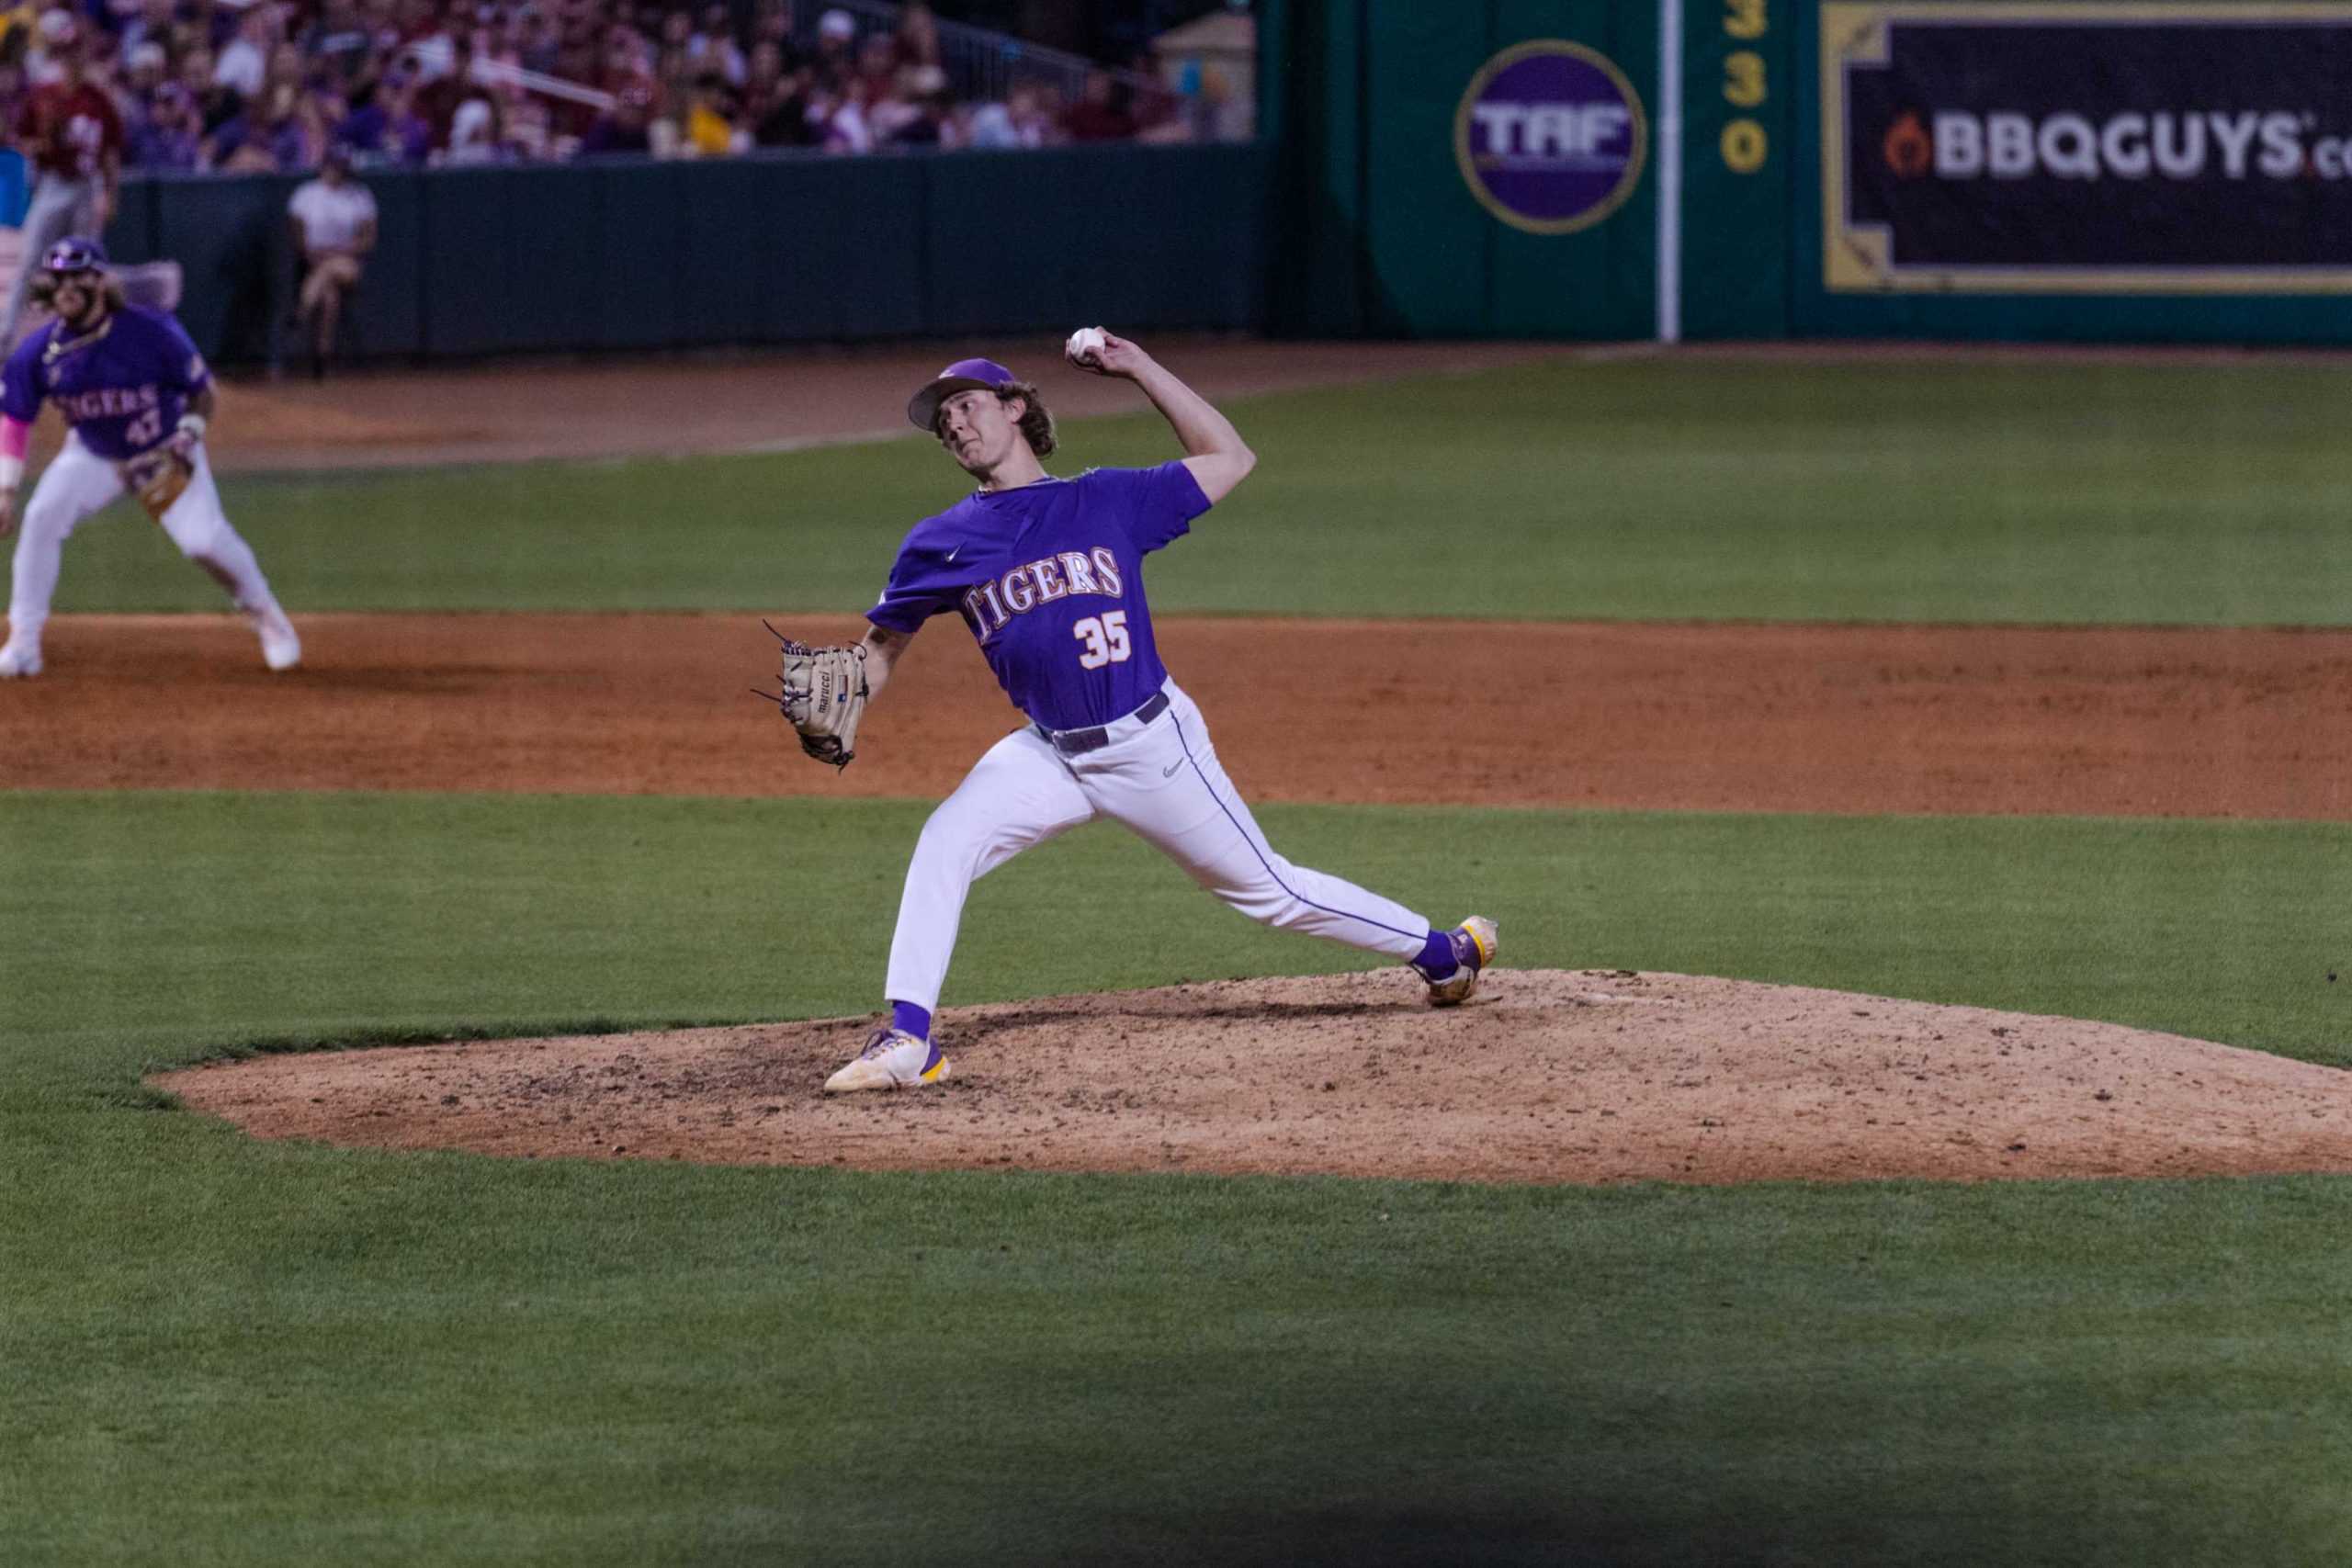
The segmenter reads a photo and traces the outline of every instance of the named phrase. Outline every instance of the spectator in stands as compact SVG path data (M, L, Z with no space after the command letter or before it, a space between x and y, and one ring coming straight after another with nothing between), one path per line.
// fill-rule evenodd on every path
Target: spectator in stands
M213 132L209 165L231 173L290 172L315 165L325 150L328 139L319 107L293 85L277 85Z
M260 96L266 73L275 23L275 8L264 3L251 6L238 22L232 39L219 52L213 67L212 85L229 89L246 101Z
M164 82L141 104L139 118L130 136L129 161L135 166L149 170L188 173L198 170L203 132L201 114L190 95L177 83Z
M209 50L199 45L191 49L181 61L178 81L196 105L204 134L209 136L240 110L243 101L233 90L218 85L212 80L214 61Z
M329 77L346 87L361 78L375 51L375 40L353 0L325 0L322 10L302 39L302 52L320 66ZM150 4L170 5L170 0L149 0Z
M615 154L649 154L652 150L650 124L654 95L650 82L640 78L624 83L615 94L612 107L595 121L582 139L580 151L582 156Z
M176 12L175 0L141 0L140 5L124 21L117 41L125 57L144 44L153 43L164 48L168 57Z
M732 94L724 78L714 70L696 78L688 90L685 112L681 129L682 137L681 151L690 156L724 157L739 150L735 141L735 107Z
M828 153L859 155L874 151L874 138L866 117L868 87L865 77L853 74L837 93L820 93L812 101L812 116L822 128L821 145Z
M856 70L854 49L856 24L848 12L835 8L828 11L820 18L815 56L812 62L816 74L816 86L827 94L838 94Z
M361 164L571 155L575 150L718 155L752 148L826 147L842 154L908 147L1034 147L1070 140L1185 140L1217 109L1205 87L1182 100L1142 79L1099 73L1066 116L1054 81L1027 82L1005 104L957 102L933 6L910 0L889 27L869 29L844 7L826 8L807 34L797 34L794 0L26 0L0 13L0 120L11 115L11 96L50 67L42 28L77 25L87 37L84 79L115 103L135 167L243 170L310 166L328 140L352 150ZM186 134L193 116L198 141L192 156Z
M778 69L782 75L792 75L812 62L796 40L794 30L794 10L790 0L760 0L752 33L752 51L747 56L747 73L753 56L762 46L773 47L778 58Z
M377 241L378 209L367 186L351 178L348 154L339 148L328 152L316 177L298 187L288 203L289 220L304 272L298 294L297 319L311 327L313 377L322 377L347 297L361 282L365 261Z
M528 71L546 75L560 74L564 44L563 31L554 14L526 1L515 10L512 46L516 62Z
M921 118L921 85L914 74L919 68L901 68L894 71L878 92L867 78L868 96L865 116L869 135L876 145L895 143L901 129ZM871 41L888 43L880 34Z
M1050 144L1055 139L1055 128L1051 117L1042 107L1038 88L1033 84L1023 83L1012 86L1006 102L983 105L971 116L968 145L980 149L1001 150L1033 149Z
M717 73L729 89L741 89L747 77L747 56L736 42L728 8L725 4L713 4L704 10L701 26L686 40L686 55L697 72Z
M503 119L495 96L488 88L479 87L460 99L452 114L450 128L440 161L453 166L470 166L504 161L507 155Z
M560 155L554 146L555 134L550 101L526 89L518 80L499 83L494 89L498 109L503 155L519 159L543 159Z
M894 51L900 66L942 67L944 63L938 24L931 6L922 0L914 0L902 8L893 39Z
M899 69L894 40L889 35L877 32L867 36L857 51L855 74L864 82L867 105L877 105L894 95Z
M1098 142L1133 138L1137 127L1132 108L1133 92L1126 83L1100 69L1088 74L1080 102L1071 106L1063 118L1063 128L1069 140L1076 142Z
M817 144L820 138L810 122L808 90L810 72L804 70L787 73L781 52L771 39L756 43L750 58L746 116L753 144L763 148L807 148Z
M125 73L119 95L128 102L124 105L126 124L133 127L141 117L140 109L164 82L168 64L168 51L159 40L146 39L123 51Z
M919 65L903 68L897 112L886 131L877 122L876 136L894 147L911 149L954 150L967 144L968 137L944 70L935 65Z

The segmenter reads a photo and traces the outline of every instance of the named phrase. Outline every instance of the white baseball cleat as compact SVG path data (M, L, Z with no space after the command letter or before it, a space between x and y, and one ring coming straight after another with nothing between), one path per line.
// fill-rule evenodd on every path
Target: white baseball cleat
M0 650L0 680L39 675L44 667L40 649L38 641L21 641L12 638Z
M830 1094L888 1089L909 1089L936 1083L950 1076L949 1062L929 1043L894 1028L878 1029L859 1054L827 1080L823 1090Z
M1498 931L1497 922L1486 917L1473 916L1466 919L1450 933L1456 962L1453 971L1442 979L1428 979L1430 1006L1456 1006L1467 1000L1476 990L1484 969L1492 963L1498 952Z
M248 613L262 645L266 666L274 672L295 668L300 662L301 649L300 638L290 621L280 609L273 605L265 610Z

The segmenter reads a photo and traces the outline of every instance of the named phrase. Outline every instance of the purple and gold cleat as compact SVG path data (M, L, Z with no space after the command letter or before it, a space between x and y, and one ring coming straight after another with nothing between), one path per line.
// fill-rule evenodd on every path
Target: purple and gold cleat
M1453 950L1456 966L1442 979L1423 976L1429 986L1430 1005L1439 1007L1456 1006L1467 1000L1476 991L1483 970L1493 962L1498 951L1498 923L1486 917L1471 916L1449 933Z
M931 1043L898 1030L888 1027L876 1030L858 1055L828 1079L823 1089L828 1094L889 1089L910 1089L936 1083L950 1076L950 1064Z

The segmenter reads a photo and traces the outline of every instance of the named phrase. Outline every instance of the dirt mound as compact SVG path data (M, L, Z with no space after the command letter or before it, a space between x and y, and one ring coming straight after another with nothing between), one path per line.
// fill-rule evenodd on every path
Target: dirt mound
M871 1027L863 1020L274 1056L163 1075L152 1081L262 1137L501 1154L921 1169L960 1168L1337 1175L1546 1183L2167 1176L2352 1169L2352 1077L2332 1068L2114 1025L1672 974L1498 970L1471 1007L1433 1012L1402 972L1225 982L948 1010L937 1026L955 1076L931 1090L827 1099L819 1087Z

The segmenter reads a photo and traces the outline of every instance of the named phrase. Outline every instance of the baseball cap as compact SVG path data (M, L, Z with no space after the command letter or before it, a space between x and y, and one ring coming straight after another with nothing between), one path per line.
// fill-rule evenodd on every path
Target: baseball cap
M911 398L906 409L911 423L927 432L934 432L939 403L955 393L965 390L1001 391L1018 381L1012 372L1001 365L985 358L971 358L952 363Z

